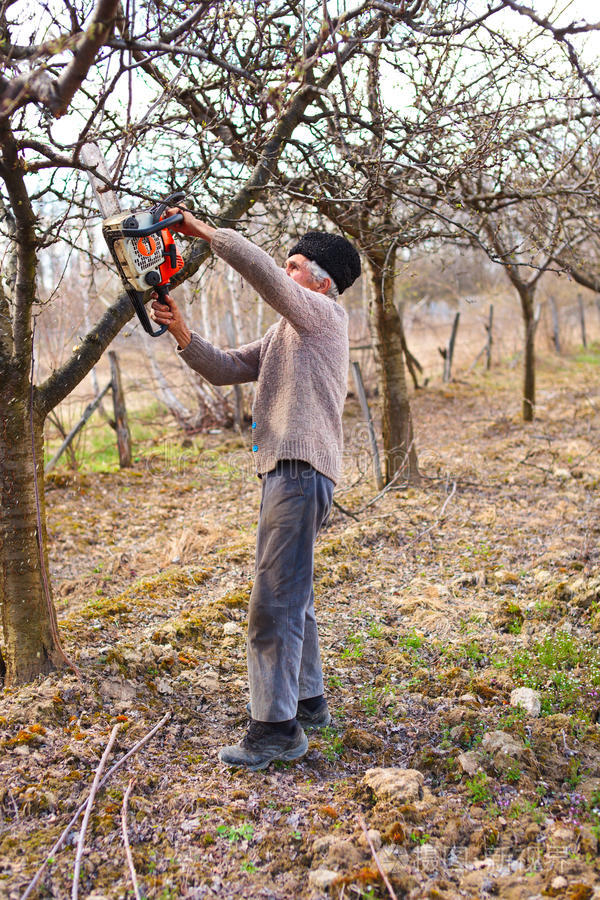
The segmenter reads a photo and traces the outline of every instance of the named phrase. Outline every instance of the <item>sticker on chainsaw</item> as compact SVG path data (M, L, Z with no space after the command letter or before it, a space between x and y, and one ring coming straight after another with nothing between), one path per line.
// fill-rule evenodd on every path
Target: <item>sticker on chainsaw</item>
M139 271L145 271L152 268L158 267L163 261L163 254L162 249L158 249L155 239L151 236L143 238L136 239L131 239L127 241L128 248L135 265Z
M152 236L144 238L143 237L138 240L137 247L138 252L145 257L151 256L156 250L156 242Z

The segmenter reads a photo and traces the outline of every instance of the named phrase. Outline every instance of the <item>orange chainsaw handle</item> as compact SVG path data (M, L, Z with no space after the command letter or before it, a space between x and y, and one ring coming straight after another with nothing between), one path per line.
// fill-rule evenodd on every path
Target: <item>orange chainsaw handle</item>
M165 261L160 265L159 270L161 274L161 284L165 285L170 281L171 277L182 269L184 264L183 258L178 252L172 235L168 228L161 228L161 234L164 246L165 256ZM171 219L175 217L168 217Z

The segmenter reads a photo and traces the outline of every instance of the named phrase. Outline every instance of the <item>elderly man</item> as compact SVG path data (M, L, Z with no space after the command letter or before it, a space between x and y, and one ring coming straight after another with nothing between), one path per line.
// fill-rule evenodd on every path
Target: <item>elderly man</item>
M291 249L283 271L267 253L230 229L214 229L185 211L183 221L175 228L182 233L209 241L213 252L235 269L281 316L260 340L224 352L188 329L173 299L153 303L153 317L159 324L167 324L184 362L215 385L257 381L252 427L252 450L262 489L257 538L255 579L249 604L247 652L251 723L242 741L222 749L218 755L224 764L262 769L273 760L293 760L305 754L309 745L303 728L322 728L331 722L324 692L313 595L313 558L315 538L330 512L334 485L340 474L342 447L342 413L347 387L348 353L347 314L336 298L360 276L360 257L352 245L342 236L310 231Z

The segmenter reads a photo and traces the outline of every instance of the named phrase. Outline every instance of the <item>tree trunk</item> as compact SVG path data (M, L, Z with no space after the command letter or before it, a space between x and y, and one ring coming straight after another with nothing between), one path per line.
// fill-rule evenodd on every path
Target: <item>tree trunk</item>
M534 288L528 285L521 285L518 289L521 303L525 334L524 361L524 373L522 407L522 413L524 421L533 421L535 408L535 337L537 322L534 313Z
M420 481L406 377L403 349L404 336L401 318L393 301L393 288L394 254L390 253L387 258L367 257L369 278L372 300L372 310L373 340L377 353L382 403L382 432L385 462L385 480L387 484L403 469L406 480L414 484ZM381 277L385 267L386 277Z
M7 685L23 683L64 664L56 639L56 614L51 601L48 607L40 564L38 537L38 516L33 477L33 457L29 397L9 381L0 394L0 407L3 411L0 429L0 487L2 499L2 513L0 533L0 589ZM34 413L35 452L42 533L42 547L46 547L43 457L43 420ZM47 574L48 570L47 553L44 548L44 563Z

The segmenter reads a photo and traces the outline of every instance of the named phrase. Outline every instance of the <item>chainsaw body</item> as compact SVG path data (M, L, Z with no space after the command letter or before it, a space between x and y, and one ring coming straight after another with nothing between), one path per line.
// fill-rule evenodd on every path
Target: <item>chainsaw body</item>
M144 330L153 337L158 337L167 330L166 324L154 330L146 310L144 300L148 291L155 290L160 301L168 293L171 278L183 267L183 260L176 247L169 226L184 219L181 213L162 219L166 207L175 205L183 199L184 194L178 193L148 209L122 212L103 220L102 231L125 288Z

